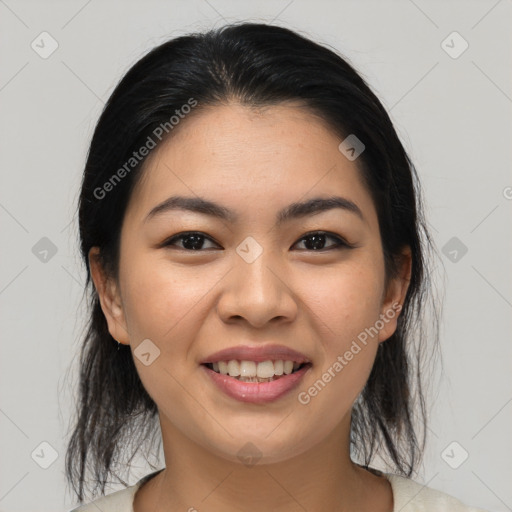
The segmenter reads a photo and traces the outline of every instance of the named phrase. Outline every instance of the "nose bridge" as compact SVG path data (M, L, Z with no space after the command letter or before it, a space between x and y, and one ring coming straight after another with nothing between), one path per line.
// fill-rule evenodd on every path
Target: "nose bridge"
M252 324L261 326L273 318L280 317L293 318L296 313L296 305L285 279L279 275L283 268L274 252L263 247L253 239L248 238L237 247L234 259L234 267L230 275L228 284L219 303L219 313L225 321L233 317L242 317Z
M277 283L275 283L276 279L276 270L270 269L277 267L275 258L273 258L270 250L266 250L252 262L248 262L242 258L236 263L237 269L241 269L238 274L244 294L253 295L253 300L259 296L263 299L270 300L272 295L277 295L279 292Z

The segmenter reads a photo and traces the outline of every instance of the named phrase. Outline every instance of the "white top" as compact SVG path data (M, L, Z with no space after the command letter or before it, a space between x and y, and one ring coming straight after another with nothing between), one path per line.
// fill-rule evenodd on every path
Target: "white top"
M378 472L387 478L391 485L393 494L394 502L393 512L489 512L482 509L467 506L455 498L442 492L424 486L410 479L401 476ZM144 477L134 485L121 490L99 498L93 502L81 506L70 511L71 512L113 512L133 512L133 504L135 493L141 485L161 471L159 470Z

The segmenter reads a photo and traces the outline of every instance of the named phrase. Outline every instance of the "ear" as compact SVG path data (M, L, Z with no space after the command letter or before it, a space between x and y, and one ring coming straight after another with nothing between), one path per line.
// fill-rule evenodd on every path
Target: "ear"
M397 275L390 279L384 294L384 299L382 305L380 319L384 325L379 334L379 343L383 342L393 335L396 329L398 318L403 306L411 278L412 264L412 258L411 251L409 246L405 246L402 250L400 255L396 257L398 261L398 268Z
M100 255L100 251L98 247L92 247L89 252L88 258L92 277L96 290L98 294L102 310L106 318L109 332L114 339L120 343L129 345L129 338L125 318L118 286L114 278L107 275L102 265Z

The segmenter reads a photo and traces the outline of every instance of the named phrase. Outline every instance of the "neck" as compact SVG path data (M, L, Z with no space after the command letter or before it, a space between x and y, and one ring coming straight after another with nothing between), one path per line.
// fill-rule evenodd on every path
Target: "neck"
M161 422L166 468L138 491L134 503L134 512L147 510L162 511L186 510L192 512L206 509L210 512L229 512L237 510L271 510L281 512L309 511L336 512L353 510L379 512L390 512L392 508L392 495L389 482L363 469L351 461L349 450L349 419L320 443L307 451L281 462L265 464L250 460L247 464L227 460L208 451L185 436L161 416Z

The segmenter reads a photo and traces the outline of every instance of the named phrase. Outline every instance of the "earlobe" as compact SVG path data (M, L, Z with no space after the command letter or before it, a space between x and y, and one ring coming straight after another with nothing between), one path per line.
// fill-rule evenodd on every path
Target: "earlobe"
M129 344L129 338L118 285L113 278L107 275L101 261L100 252L99 247L92 247L89 252L88 256L91 275L93 281L99 298L101 307L107 321L109 331L112 337L120 343Z
M411 277L412 269L412 255L409 245L402 249L400 257L398 274L391 279L388 285L386 296L382 306L381 317L385 326L379 331L379 343L383 342L393 335L397 327L397 321L406 297Z

